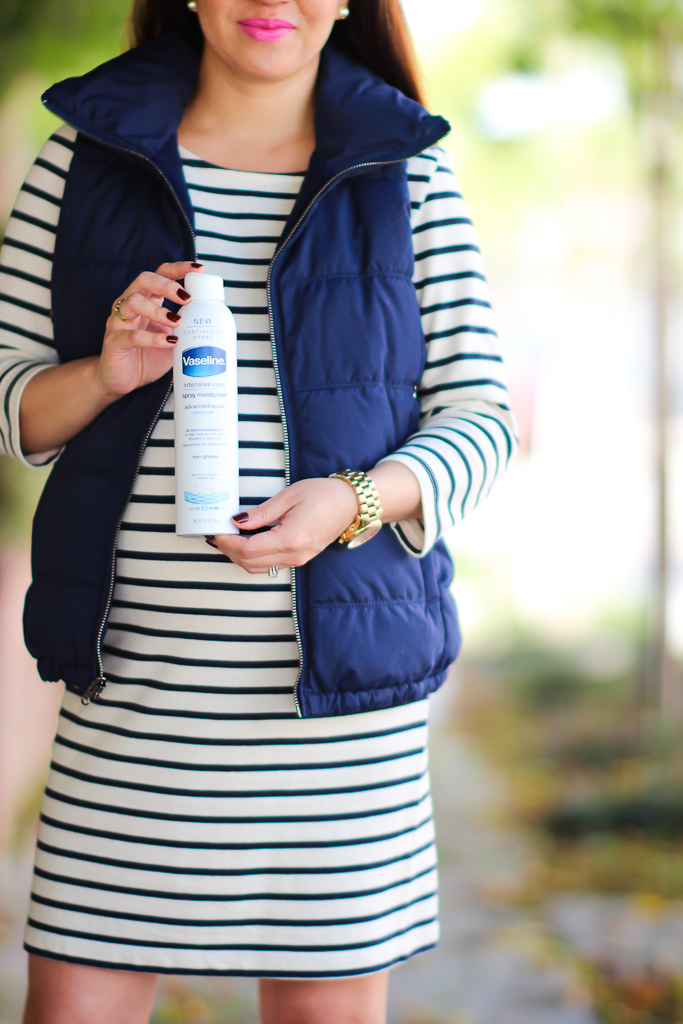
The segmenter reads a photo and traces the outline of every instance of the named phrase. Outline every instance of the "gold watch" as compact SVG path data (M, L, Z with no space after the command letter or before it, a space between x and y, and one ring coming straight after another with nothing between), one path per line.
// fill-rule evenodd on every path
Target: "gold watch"
M339 537L339 544L347 544L349 548L358 547L376 535L382 527L382 518L383 512L376 487L372 479L364 472L347 469L340 473L330 474L330 478L336 478L344 481L351 486L356 495L359 508L359 513L354 521Z

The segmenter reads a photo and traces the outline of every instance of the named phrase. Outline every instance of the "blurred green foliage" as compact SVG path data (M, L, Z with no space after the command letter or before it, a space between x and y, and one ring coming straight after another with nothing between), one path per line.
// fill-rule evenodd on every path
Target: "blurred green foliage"
M683 37L683 11L679 3L668 0L586 0L565 0L571 23L579 30L606 37L620 45L633 43L640 45L659 40L663 34Z
M538 70L543 69L548 48L559 38L573 38L605 42L620 58L629 84L631 95L637 106L644 95L662 88L667 70L662 59L663 46L683 44L683 6L676 0L518 0L520 32L514 37L511 67L517 70Z
M19 72L37 71L49 79L81 73L121 51L124 36L124 25L130 0L70 0L66 3L61 0L3 0L0 4L0 97Z
M605 39L619 50L627 73L632 96L638 105L646 94L670 88L668 61L664 51L673 45L680 46L683 41L683 7L675 0L565 0L570 26L576 31L592 37Z

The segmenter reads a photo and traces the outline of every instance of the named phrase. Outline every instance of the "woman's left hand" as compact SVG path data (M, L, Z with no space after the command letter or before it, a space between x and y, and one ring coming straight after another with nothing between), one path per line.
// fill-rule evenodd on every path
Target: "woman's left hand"
M270 499L235 518L242 530L253 530L277 524L267 531L250 536L232 535L219 535L214 538L215 546L235 563L251 573L266 573L270 566L287 567L303 565L335 541L354 520L358 513L358 503L353 489L342 480L323 478L301 480L286 488Z

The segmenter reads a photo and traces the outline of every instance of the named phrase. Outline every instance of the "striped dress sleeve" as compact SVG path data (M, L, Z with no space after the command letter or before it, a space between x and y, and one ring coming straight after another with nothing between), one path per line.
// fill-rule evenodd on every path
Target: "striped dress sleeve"
M19 409L24 388L33 376L59 361L53 342L51 311L51 289L52 263L63 190L73 154L76 132L68 126L63 126L50 137L30 170L17 198L0 251L0 453L5 453L30 466L45 466L57 458L59 450L27 455L22 454L19 429Z
M437 146L408 161L415 259L414 281L419 301L426 344L426 365L417 391L421 409L419 428L399 450L386 458L406 464L419 479L422 501L422 519L396 523L391 526L403 548L416 557L424 556L447 529L455 525L487 495L492 485L505 470L517 447L515 420L508 404L503 367L476 235L467 208L454 177L449 156Z

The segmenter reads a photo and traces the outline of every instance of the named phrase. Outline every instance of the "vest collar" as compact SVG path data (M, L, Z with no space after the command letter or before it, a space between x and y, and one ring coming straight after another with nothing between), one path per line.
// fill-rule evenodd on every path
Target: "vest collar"
M66 79L47 90L42 101L51 112L79 130L101 142L124 149L157 162L168 151L194 89L199 67L199 56L177 33L169 33L150 43L128 51L80 77ZM316 108L316 150L312 162L322 177L330 177L360 163L401 161L440 140L450 129L444 118L435 117L391 87L331 39L322 51Z

